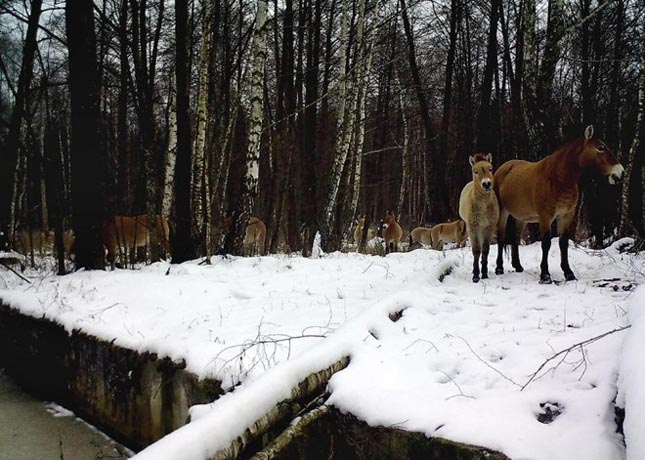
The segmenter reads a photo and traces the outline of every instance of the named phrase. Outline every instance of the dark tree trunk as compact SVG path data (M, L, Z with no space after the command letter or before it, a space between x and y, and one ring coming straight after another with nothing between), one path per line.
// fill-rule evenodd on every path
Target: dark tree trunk
M426 148L424 166L424 177L426 184L425 190L426 210L426 219L431 218L436 221L443 221L448 216L448 208L445 191L445 175L442 174L444 162L437 154L433 144L434 131L432 125L427 98L423 89L419 69L417 63L416 52L412 28L408 17L406 1L401 0L401 10L408 47L408 55L415 93L419 106L424 129L425 143Z
M476 150L486 152L490 152L495 150L497 134L494 130L493 117L491 111L491 99L493 79L497 68L497 25L499 13L499 0L492 0L491 5L491 11L489 21L489 29L487 49L487 57L485 66L481 91L481 97L477 120Z
M89 0L79 0L66 3L66 25L69 54L69 74L70 82L72 138L71 147L71 173L73 220L76 262L78 268L93 269L104 269L104 252L101 236L101 222L104 217L105 201L104 193L106 156L104 145L100 142L99 129L99 100L100 94L96 55L96 41L94 23L93 2Z
M546 44L541 62L537 84L537 113L533 113L534 127L537 131L537 138L533 141L538 157L542 157L555 149L560 142L560 136L558 132L559 120L558 114L553 109L553 84L557 63L560 58L561 50L561 40L564 34L564 22L565 18L563 0L549 0Z
M606 139L610 147L620 152L620 130L619 112L620 100L619 85L622 79L623 35L625 13L623 0L617 0L615 8L615 21L616 25L614 37L614 43L613 58L610 81L610 93L608 107L606 133Z
M118 187L120 195L120 213L127 215L132 214L132 204L130 188L130 171L128 157L128 127L127 123L128 101L129 64L128 47L128 32L127 28L128 20L128 0L122 0L119 24L119 47L120 70L117 124L118 150Z
M317 120L318 78L320 58L321 12L321 0L314 0L314 19L309 25L309 30L307 52L307 67L305 77L305 93L304 136L304 176L302 181L305 185L303 192L306 197L315 197L317 180L316 170L317 158L317 141L316 134ZM304 243L305 249L311 248L314 236L315 218L318 212L315 199L303 200L304 222L309 231L309 238Z
M446 66L446 70L444 90L443 109L440 154L442 158L448 158L448 141L450 130L450 115L452 103L452 79L454 70L455 56L457 41L458 24L460 20L461 9L460 0L451 0L450 19L449 46Z

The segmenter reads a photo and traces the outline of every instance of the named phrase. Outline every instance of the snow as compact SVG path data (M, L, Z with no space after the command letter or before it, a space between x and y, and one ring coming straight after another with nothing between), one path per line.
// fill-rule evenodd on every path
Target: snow
M645 285L637 289L632 298L629 313L629 320L632 326L625 340L620 361L619 393L617 403L626 410L624 424L624 431L627 442L626 456L627 460L642 460L645 456L645 439L643 435L645 431L645 369L643 365L645 361Z
M645 433L645 373L639 366L645 355L645 290L631 291L645 280L645 256L619 253L628 240L622 240L602 252L571 246L570 261L579 282L539 285L540 243L519 248L525 273L513 273L507 260L507 273L476 284L471 282L472 256L468 247L440 252L422 249L383 257L335 253L316 259L287 256L213 258L211 267L192 262L173 267L161 262L137 271L79 272L63 277L40 277L27 286L8 272L0 272L9 288L0 292L2 300L29 315L51 318L69 330L78 329L135 350L152 352L186 362L187 369L201 376L218 378L232 391L211 404L192 407L190 423L138 454L137 459L179 458L201 460L224 447L275 404L289 397L291 388L309 374L325 368L345 355L351 357L350 365L331 379L329 403L374 425L392 426L499 450L514 459L557 460L575 457L587 460L619 460L626 456L622 436L616 433L613 398L628 405L625 426L628 459L645 459L645 443L636 433ZM562 349L631 323L633 328L612 334L551 361L531 380L539 365ZM562 280L556 243L549 257L553 279ZM561 412L550 424L540 423L536 418L549 407ZM494 266L496 247L491 250L489 265Z

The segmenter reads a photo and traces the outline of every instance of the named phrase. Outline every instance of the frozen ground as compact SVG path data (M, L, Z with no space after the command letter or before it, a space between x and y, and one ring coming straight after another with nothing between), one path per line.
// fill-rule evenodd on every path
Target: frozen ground
M140 459L182 458L200 460L226 445L248 425L288 394L291 387L310 373L326 367L344 355L351 355L350 366L332 377L330 403L375 425L394 426L500 450L513 459L556 460L560 459L611 460L645 458L642 434L645 430L645 375L641 368L645 358L645 291L632 291L645 280L645 257L618 253L618 244L602 252L576 247L570 251L571 265L580 281L563 284L538 285L540 246L536 244L520 248L525 273L508 272L477 284L470 282L472 258L468 248L445 251L419 250L382 257L335 253L316 260L284 256L256 258L214 258L212 266L155 264L138 271L78 273L64 277L38 277L29 286L8 272L0 271L6 287L0 298L26 313L54 319L70 330L78 328L130 348L186 360L188 369L200 375L220 378L233 391L212 404L192 408L193 422L140 453ZM617 393L620 381L619 401L627 404L628 453L615 429L613 401ZM630 324L634 326L557 356L534 374L553 354L604 333ZM551 252L551 270L554 280L561 280L557 242ZM402 318L393 322L388 314L402 311ZM497 249L493 247L489 263L493 267ZM554 419L544 424L538 418Z

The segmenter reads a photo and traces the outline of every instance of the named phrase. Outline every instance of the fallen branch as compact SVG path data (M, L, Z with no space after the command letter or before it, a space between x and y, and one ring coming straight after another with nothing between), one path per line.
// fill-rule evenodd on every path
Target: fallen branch
M20 278L28 283L32 284L31 283L31 281L19 273L11 267L3 262L4 261L0 261L0 265L4 266L6 268L12 272Z
M233 441L230 446L215 453L210 460L234 460L251 444L260 438L273 427L279 424L292 419L304 408L308 405L311 399L317 395L323 393L329 379L337 372L347 367L349 363L349 357L345 356L325 369L311 374L297 385L291 389L291 397L276 404L273 409L258 419Z
M631 324L623 327L617 328L599 335L572 345L571 346L556 353L544 361L532 375L524 385L522 385L520 391L523 391L530 383L536 379L538 375L547 364L562 355L564 355L555 367L556 368L564 361L569 353L577 348L581 349L584 359L584 351L582 347L595 342L607 336L627 329L631 327Z
M323 405L306 413L293 424L289 426L266 447L259 452L252 456L250 460L272 460L280 457L284 450L289 447L294 438L304 434L308 426L329 414L329 406Z

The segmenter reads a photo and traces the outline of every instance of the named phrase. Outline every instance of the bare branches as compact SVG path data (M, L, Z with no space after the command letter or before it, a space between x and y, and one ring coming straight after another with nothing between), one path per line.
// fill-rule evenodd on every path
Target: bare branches
M543 362L538 368L522 386L520 391L524 390L530 383L544 375L551 370L557 369L571 352L577 349L582 353L582 361L574 368L577 369L584 364L583 376L587 366L587 362L586 353L583 347L615 333L625 330L631 327L631 325L626 326L617 328L599 335L572 345L571 346L556 353ZM538 374L545 368L545 366L554 360L559 357L561 357L557 364L549 369L541 375Z

